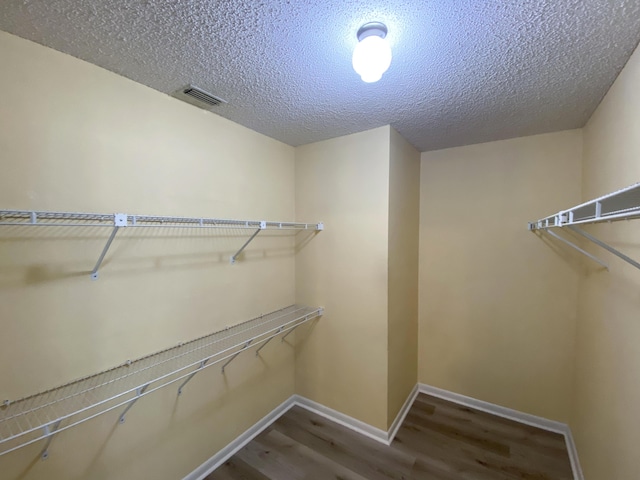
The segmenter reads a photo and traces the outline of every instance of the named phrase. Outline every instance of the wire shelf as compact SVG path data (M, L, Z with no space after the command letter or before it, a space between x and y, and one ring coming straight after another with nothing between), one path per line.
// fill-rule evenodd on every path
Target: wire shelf
M0 456L42 440L51 438L58 433L117 408L127 406L119 421L124 422L124 416L138 399L161 388L183 380L178 390L178 395L190 379L198 372L226 360L221 371L239 354L250 347L259 346L258 351L274 338L281 334L285 336L299 326L323 314L323 308L297 305L287 307L202 337L126 363L106 371L15 401L6 401L0 412ZM46 456L46 446L42 456Z
M194 217L182 217L118 214L108 214L65 212L33 211L18 210L0 210L0 226L38 226L77 227L81 226L94 227L107 227L122 226L144 228L159 227L168 228L172 227L187 228L221 228L295 230L322 230L322 223L281 222L252 220L242 220ZM123 225L118 225L117 220L123 217L127 220Z
M637 268L640 269L640 262L634 260L602 240L583 230L579 226L604 222L640 219L640 182L630 186L549 216L528 224L528 230L533 231L543 231L589 258L608 270L608 264L569 240L550 230L565 227L590 241Z
M538 230L557 227L634 219L640 217L640 182L630 186L576 206L541 219L537 221L529 223L529 230Z
M234 264L238 257L260 232L269 230L278 231L295 230L293 231L307 230L320 231L324 229L324 223L275 222L269 221L222 219L198 217L185 217L134 215L122 213L107 214L87 213L14 210L0 210L0 226L29 227L110 227L111 233L90 275L93 280L98 280L98 271L116 235L121 228L165 228L198 229L216 229L229 228L255 231L250 237L230 258L230 263Z

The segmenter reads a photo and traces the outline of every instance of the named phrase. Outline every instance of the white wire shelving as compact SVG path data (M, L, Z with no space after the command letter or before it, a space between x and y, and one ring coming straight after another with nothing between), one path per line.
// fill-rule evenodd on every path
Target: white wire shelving
M578 225L583 225L636 219L640 219L640 182L630 186L557 213L528 224L528 229L532 231L543 231L573 248L608 269L608 264L552 230L566 228L578 234L634 266L640 270L640 263L632 259L623 253L587 232L581 229Z
M180 396L186 385L198 372L223 362L221 369L222 373L238 355L249 348L258 346L255 355L277 336L282 335L281 342L299 326L323 315L324 308L292 305L287 307L171 348L125 363L106 371L80 379L53 389L14 401L6 400L0 410L0 456L40 441L45 441L41 456L47 458L49 445L56 434L115 409L123 408L118 422L124 423L126 414L139 399L159 389L180 382L176 392Z
M311 230L320 231L324 229L324 223L277 222L273 221L241 220L194 217L177 217L163 216L133 215L122 213L106 214L63 212L14 210L0 210L0 226L35 227L103 227L112 229L109 237L91 273L91 278L95 281L98 277L98 271L116 235L121 228L165 228L218 229L230 228L253 231L252 235L230 258L230 264L235 263L238 257L255 237L263 230Z

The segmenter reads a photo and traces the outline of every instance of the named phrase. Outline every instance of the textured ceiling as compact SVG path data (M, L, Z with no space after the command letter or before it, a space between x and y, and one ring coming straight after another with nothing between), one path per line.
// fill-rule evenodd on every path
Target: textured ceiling
M344 0L179 0L1 0L0 5L0 29L65 52L169 94L190 82L229 101L213 110L220 115L289 144L298 145L390 124L415 146L423 151L583 126L640 40L640 2L636 0L389 0L350 1ZM394 57L390 69L377 84L365 84L350 67L358 27L369 20L386 22Z

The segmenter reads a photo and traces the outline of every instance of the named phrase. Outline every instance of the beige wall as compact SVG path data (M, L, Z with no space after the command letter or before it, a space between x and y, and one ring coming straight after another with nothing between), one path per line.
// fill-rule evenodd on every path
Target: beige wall
M637 453L640 442L640 346L640 271L599 248L589 246L590 250L609 263L610 272L591 268L580 284L579 307L579 323L577 341L575 397L571 423L586 480L608 479L629 480L640 478L640 459ZM640 52L636 51L584 129L583 197L585 201L611 192L640 181ZM640 259L640 225L637 221L591 226L589 232L635 259Z
M389 196L388 321L388 402L387 427L390 427L396 416L417 382L418 318L418 273L420 182L420 153L392 128L390 134Z
M298 330L296 355L287 345L269 345L257 361L253 355L240 356L224 377L213 367L195 378L178 402L172 387L141 400L119 427L116 411L56 436L47 462L38 461L41 443L0 458L2 479L122 479L182 477L294 392L386 431L416 381L560 421L570 419L587 479L640 477L634 447L640 439L640 416L632 414L640 400L639 300L640 272L613 257L609 274L592 267L561 244L526 231L526 222L638 181L640 174L640 55L635 54L583 132L570 131L430 152L420 155L388 126L295 149L89 64L0 32L0 88L5 94L0 97L0 208L139 213L326 222L324 233L301 233L294 239L262 235L249 247L245 259L231 268L227 258L245 241L239 232L125 231L119 235L96 283L87 278L109 233L95 229L64 230L0 229L0 398L16 399L294 302L325 306L324 318ZM640 228L632 223L594 227L592 232L640 259Z
M322 305L326 308L324 317L311 328L301 327L297 333L296 368L296 393L384 430L387 426L387 361L389 158L390 127L381 128L296 148L296 214L298 218L318 218L327 224L327 229L307 244L296 256L296 299L299 303Z
M549 245L526 228L527 222L579 202L581 183L581 131L556 133L423 153L421 166L419 376L421 382L522 411L561 421L568 421L571 397L579 265L574 255L556 244Z
M94 66L4 33L0 33L0 163L0 208L110 212L287 220L294 218L294 149L213 115ZM217 233L186 230L126 231L116 239L98 282L91 282L88 277L109 232L95 229L59 230L1 228L0 233L0 397L14 399L78 378L292 303L294 299L294 240L260 237L249 247L245 261L229 266L228 257L246 239L231 230ZM194 378L178 401L173 387L145 397L130 411L126 424L115 427L118 411L57 435L47 462L37 460L42 443L0 458L2 479L100 479L181 478L294 392L293 350L287 345L269 344L259 360L250 354L239 357L224 376L214 367Z

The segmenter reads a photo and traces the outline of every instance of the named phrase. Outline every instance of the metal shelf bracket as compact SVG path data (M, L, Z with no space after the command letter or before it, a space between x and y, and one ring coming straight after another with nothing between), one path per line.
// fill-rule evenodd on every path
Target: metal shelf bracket
M571 230L586 238L590 241L601 247L625 261L635 267L640 269L640 263L632 259L626 255L590 234L575 226L568 226Z
M608 264L576 245L572 242L559 235L552 231L548 229L543 229L546 233L571 247L594 261L604 267L608 272L609 268Z
M255 355L256 357L259 356L259 352L274 338L276 337L274 336L270 338L259 347L256 351ZM283 328L281 327L276 331L276 335L282 332Z
M46 460L49 456L49 452L48 450L53 439L61 423L61 419L54 422L54 423L43 426L44 434L47 440L41 454L41 459Z
M114 227L108 240L101 254L90 275L92 280L98 280L98 271L118 231L122 227L127 227L128 224L127 219L128 218L126 214L115 214L114 219Z
M221 365L251 347L257 348L276 336L280 336L303 322L319 318L325 311L320 307L313 307L295 304L260 316L175 346L135 360L128 361L116 367L25 398L0 403L0 457L32 444L46 444L41 456L46 459L51 437L108 412L124 410L115 424L122 423L132 406L142 397L169 386L182 384L180 389L184 389L185 380L204 369Z
M289 330L281 339L281 343L285 341L286 337L290 335L296 328L304 323L309 319L305 316L304 321L299 323Z
M119 418L119 423L122 424L125 422L125 417L127 413L139 399L144 393L150 385L149 383L148 383L136 389L136 396L127 406Z
M227 366L241 353L249 347L253 340L252 338L251 340L247 341L243 347L237 352L226 362L225 362L221 368L221 372L224 373Z
M237 258L258 234L263 230L267 228L267 221L260 221L259 227L253 234L242 246L235 254L230 257L230 263L235 264Z
M194 372L191 373L179 387L178 390L178 396L180 396L185 385L201 370L205 367L208 362L209 362L210 358L206 358L208 359L203 360Z
M281 339L281 343L285 341L286 337L290 334L298 327L304 323L308 322L308 316L305 316L303 321L302 321L290 329ZM319 310L319 316L322 316L324 313L324 308L321 307L317 310Z

